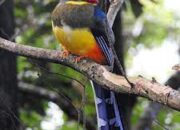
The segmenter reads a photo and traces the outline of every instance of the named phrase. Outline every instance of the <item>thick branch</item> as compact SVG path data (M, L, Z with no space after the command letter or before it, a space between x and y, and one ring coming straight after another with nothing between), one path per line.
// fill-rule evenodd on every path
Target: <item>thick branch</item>
M151 102L146 108L143 115L142 116L136 126L134 130L141 130L150 129L152 128L152 124L153 122L156 118L158 114L163 106L163 105L160 104L155 102ZM179 92L180 90L179 86L180 82L180 72L179 72L175 74L168 79L168 80L165 84L169 85L175 89L178 89Z
M109 89L118 92L122 92L132 94L134 94L148 98L152 100L166 105L177 110L180 110L180 92L177 91L167 86L162 85L158 83L151 81L141 77L129 77L130 83L131 81L134 85L133 89L130 87L126 80L122 76L116 75L107 71L104 67L91 61L87 60L82 60L78 63L74 63L73 57L75 56L71 55L67 58L64 58L64 59L60 57L58 51L39 48L22 45L14 43L4 39L0 38L0 48L11 52L15 54L23 56L28 57L45 60L51 62L62 64L70 67L84 74L85 75L90 79L100 84L105 86Z
M23 45L21 45L17 43L16 44L7 40L0 38L0 48L11 52L18 55L44 60L51 62L62 64L70 67L82 73L88 77L89 79L93 80L98 83L105 86L109 89L118 92L122 92L132 94L134 94L148 98L152 100L166 105L177 110L180 110L180 92L177 91L167 86L162 85L158 83L151 81L141 77L134 78L129 76L129 80L134 84L133 88L130 87L126 80L122 76L116 75L107 71L104 67L91 61L87 60L82 60L78 63L74 63L73 60L74 56L72 55L66 58L61 58L58 51L39 48Z

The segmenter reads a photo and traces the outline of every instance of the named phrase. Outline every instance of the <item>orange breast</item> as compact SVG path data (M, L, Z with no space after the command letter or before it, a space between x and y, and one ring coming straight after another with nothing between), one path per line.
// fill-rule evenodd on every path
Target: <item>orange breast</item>
M85 57L87 57L91 59L100 64L106 64L106 62L107 62L105 57L101 49L98 45L98 43L96 43L96 46L90 50L85 54Z
M96 41L93 35L89 29L87 28L81 28L73 29L66 25L66 26L61 27L53 26L53 30L57 39L63 46L63 47L67 49L70 53L89 58L100 64L104 64L106 63L106 59L101 49L96 42Z

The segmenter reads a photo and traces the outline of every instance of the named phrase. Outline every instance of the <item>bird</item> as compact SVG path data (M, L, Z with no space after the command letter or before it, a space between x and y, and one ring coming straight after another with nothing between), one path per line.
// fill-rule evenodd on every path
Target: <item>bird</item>
M83 58L88 58L99 64L104 65L113 66L114 62L114 58L111 46L114 42L115 38L111 28L108 23L106 15L98 5L99 0L87 0L83 1L71 0L63 0L59 2L52 12L51 16L52 22L52 29L56 38L61 45L63 49L62 57L65 57L69 55L69 53L74 54L78 56L74 61L79 61ZM95 82L91 81L94 93L95 104L96 108L97 118L98 130L124 130L124 127L121 114L121 110L117 104L117 100L114 92L109 90Z

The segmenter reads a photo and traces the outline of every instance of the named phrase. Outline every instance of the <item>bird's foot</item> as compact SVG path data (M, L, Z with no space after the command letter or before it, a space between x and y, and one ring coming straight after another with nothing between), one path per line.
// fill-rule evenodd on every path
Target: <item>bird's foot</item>
M62 53L61 51L59 56L62 58L65 58L69 56L69 51L67 50L63 50Z
M77 63L84 58L86 57L84 56L79 56L75 58L74 61L76 63Z

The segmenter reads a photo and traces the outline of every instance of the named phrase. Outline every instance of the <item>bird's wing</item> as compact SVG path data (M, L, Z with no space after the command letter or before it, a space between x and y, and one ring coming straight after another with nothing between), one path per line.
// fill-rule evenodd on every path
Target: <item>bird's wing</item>
M108 36L107 38L109 42L109 44L114 44L115 40L114 34L110 26L109 25L106 15L98 6L95 6L94 11L94 20L95 22L94 27L96 30L100 30L102 32L107 36Z
M95 38L97 43L101 49L106 58L108 65L112 65L114 63L114 59L112 51L108 44L109 44L107 37L101 32L100 32L96 30L92 30L92 32Z
M109 25L107 21L106 15L100 8L96 6L94 12L94 19L95 23L94 25L91 29L92 32L96 40L99 45L99 46L102 50L106 58L109 65L112 65L114 63L114 59L113 54L111 49L111 45L115 44L114 43L114 35L112 30Z

